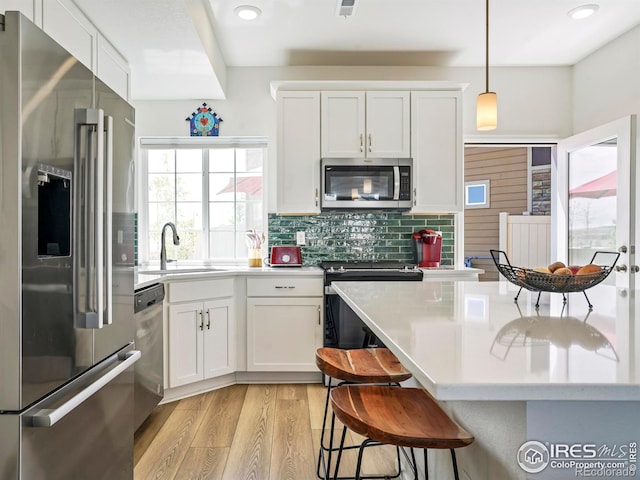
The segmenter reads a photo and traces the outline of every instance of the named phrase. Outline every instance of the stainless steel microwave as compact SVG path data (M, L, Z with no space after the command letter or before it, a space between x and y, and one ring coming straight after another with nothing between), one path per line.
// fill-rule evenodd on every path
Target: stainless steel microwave
M360 209L408 210L412 207L412 159L387 158L373 159L347 158L323 158L321 162L321 210Z

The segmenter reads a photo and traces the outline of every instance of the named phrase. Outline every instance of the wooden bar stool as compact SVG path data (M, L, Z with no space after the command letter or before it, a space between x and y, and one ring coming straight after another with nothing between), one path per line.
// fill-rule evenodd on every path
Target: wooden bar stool
M451 419L425 390L418 388L391 388L386 386L344 385L332 389L330 395L331 404L334 414L344 425L335 471L339 468L347 428L361 435L367 437L360 446L355 475L356 480L360 479L360 472L364 448L368 446L384 444L410 448L413 461L412 466L415 478L418 478L417 467L413 453L413 448L423 448L425 467L425 478L428 480L427 449L450 449L455 479L459 480L456 458L454 449L466 446L472 443L474 438Z
M412 374L403 367L397 358L392 352L385 348L342 349L325 347L316 350L316 364L321 372L329 378L326 398L317 469L317 478L329 478L332 452L338 450L333 444L333 436L335 424L335 415L332 415L328 447L325 441L325 435L330 394L334 387L332 383L333 379L339 380L337 386L345 384L395 384L411 378ZM345 449L358 448L358 445L345 447ZM323 476L321 476L321 466L325 467ZM325 451L328 455L325 463Z

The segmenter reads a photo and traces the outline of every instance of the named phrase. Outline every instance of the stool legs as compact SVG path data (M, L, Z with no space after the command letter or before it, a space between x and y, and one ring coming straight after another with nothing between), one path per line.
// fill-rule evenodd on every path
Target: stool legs
M349 449L359 448L359 445L344 446L344 440L346 433L346 427L343 431L340 447L334 447L335 413L331 412L331 421L329 433L329 445L325 445L325 435L329 405L330 394L332 387L332 378L328 377L329 379L327 387L327 391L320 442L316 474L318 479L325 480L329 480L333 452L338 450L338 456L333 478L336 479L350 480L354 477L337 477L342 450ZM399 477L401 470L399 447L397 450L398 472L392 476L383 476L385 475L366 477L369 478L381 478L383 479ZM342 381L335 386L340 386L346 384L350 384L351 382ZM400 383L393 383L388 385L400 387ZM321 466L324 471L324 475L321 475ZM325 451L327 456L325 462Z
M384 445L383 443L366 438L359 447L359 449L354 480L362 480L361 474L362 461L364 450L367 446L375 446ZM347 427L343 427L340 444L338 451L334 473L333 480L339 480L338 473L344 447L344 443L347 431ZM459 476L455 451L454 449L450 449L453 470L455 480L459 480ZM419 480L417 465L414 453L413 448L409 448L412 458L411 465L415 480ZM428 465L428 460L427 449L423 449L424 463L424 470L425 480L429 480ZM395 477L385 476L380 478L394 478L400 475L400 447L396 447L398 454L398 473ZM409 462L409 459L405 451L405 457ZM369 478L377 478L375 477L366 477Z
M372 479L386 479L386 480L399 477L402 471L401 469L400 448L396 446L397 461L398 469L394 475L377 475L364 477L360 476L364 449L369 446L380 446L386 444L366 438L361 445L357 446L344 447L344 443L347 431L347 427L343 427L343 428L335 466L333 480L337 480L347 478L355 480ZM338 477L338 474L343 450L356 447L359 448L355 477ZM413 465L415 480L418 480L417 471L415 465L415 456L413 459ZM412 456L413 456L413 450L411 450Z
M324 457L323 453L327 450L324 443L324 436L326 427L327 415L329 404L331 385L332 380L329 376L329 382L327 387L327 391L324 411L320 442L320 449L318 457L317 472L317 478L322 479L327 478L327 473L328 465L325 465L325 475L321 476L320 472L321 464L323 463ZM332 426L331 433L331 437L333 432L333 424ZM331 438L331 442L334 439Z
M453 467L454 471L454 476L455 480L459 480L459 476L458 472L457 465L456 457L454 449L450 449L452 460Z
M423 449L424 462L425 468L425 480L427 480L429 479L428 470L428 458L427 449Z

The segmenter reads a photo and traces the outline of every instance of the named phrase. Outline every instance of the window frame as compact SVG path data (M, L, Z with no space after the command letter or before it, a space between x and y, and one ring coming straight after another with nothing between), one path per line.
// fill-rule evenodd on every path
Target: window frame
M464 209L473 209L490 208L490 179L480 180L469 181L465 182L464 187ZM469 189L474 187L484 187L484 202L477 202L469 203Z
M208 185L209 149L242 149L259 148L263 150L262 178L263 191L262 208L262 216L263 220L262 231L266 233L268 220L268 194L267 190L268 180L268 137L257 136L249 137L226 137L140 137L138 144L139 151L138 156L137 205L137 219L138 265L148 265L153 262L150 258L150 247L148 239L149 225L149 210L148 193L149 189L148 152L152 150L193 149L201 150L203 155L203 169L202 182L202 226L203 242L209 242L209 221L208 208L209 198ZM187 260L180 260L181 264L215 265L213 264L241 265L246 264L246 258L223 258L217 257ZM238 204L234 200L234 206Z

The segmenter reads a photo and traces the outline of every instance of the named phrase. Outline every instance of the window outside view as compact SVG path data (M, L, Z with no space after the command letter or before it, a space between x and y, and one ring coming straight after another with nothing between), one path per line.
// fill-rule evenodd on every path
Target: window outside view
M139 232L147 238L147 258L141 258L142 262L159 261L161 240L160 233L165 222L175 222L180 238L180 246L174 246L169 231L166 235L167 258L181 260L233 260L247 258L245 234L248 229L264 231L262 174L266 148L203 148L145 149L148 192L141 192L145 198L148 232Z
M596 251L616 251L616 217L617 213L616 194L617 145L615 140L585 148L572 153L569 159L569 260L571 264L583 265L589 262Z

